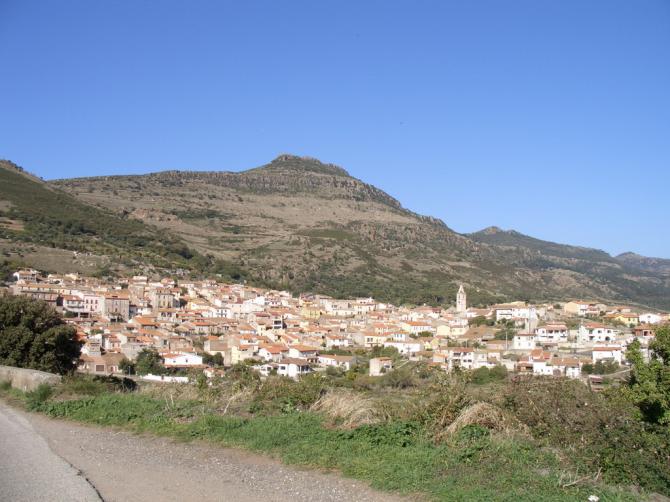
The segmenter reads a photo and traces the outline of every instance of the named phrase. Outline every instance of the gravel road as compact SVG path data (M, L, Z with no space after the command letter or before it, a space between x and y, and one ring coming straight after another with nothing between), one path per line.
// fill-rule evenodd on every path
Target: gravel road
M46 440L37 433L25 415L0 402L0 500L16 502L31 501L76 501L87 502L101 500L96 491L78 471L66 461L51 450Z
M286 466L272 459L239 450L223 448L202 443L180 443L168 439L134 435L126 432L86 426L64 421L52 420L40 415L20 412L0 402L0 491L0 500L99 500L96 490L104 501L220 501L261 502L282 501L385 501L404 500L399 497L374 491L363 483L332 474ZM62 498L54 495L66 489L72 491Z

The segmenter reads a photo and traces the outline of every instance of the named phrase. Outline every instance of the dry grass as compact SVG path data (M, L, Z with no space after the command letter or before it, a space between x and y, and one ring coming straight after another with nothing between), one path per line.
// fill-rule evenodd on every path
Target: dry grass
M477 402L463 409L455 419L444 431L444 436L450 436L458 432L467 426L474 425L480 426L495 432L505 434L513 434L526 432L526 428L513 417L497 406L483 402Z
M380 423L388 418L386 413L376 400L370 397L357 392L345 389L340 389L329 392L312 405L311 410L324 414L336 425L343 428L352 429L360 426Z
M139 386L139 392L152 398L162 400L169 406L181 401L200 401L208 410L221 415L228 415L232 414L245 415L253 398L253 388L242 388L237 385L225 382L218 382L204 389L199 389L196 385L175 383L169 384L145 383Z
M144 394L152 398L171 401L180 400L196 400L200 398L200 394L197 388L193 385L176 383L168 384L160 383L142 382L138 387L139 393Z

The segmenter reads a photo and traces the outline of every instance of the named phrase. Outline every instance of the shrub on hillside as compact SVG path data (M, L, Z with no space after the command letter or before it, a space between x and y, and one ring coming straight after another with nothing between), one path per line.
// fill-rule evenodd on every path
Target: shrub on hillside
M619 483L631 483L670 495L670 431L666 428L650 426L640 422L636 407L617 392L611 395L593 392L580 381L565 379L529 377L518 379L509 386L505 396L505 406L519 421L527 426L536 440L549 446L562 448L572 460L583 468L594 473L601 472L608 481Z

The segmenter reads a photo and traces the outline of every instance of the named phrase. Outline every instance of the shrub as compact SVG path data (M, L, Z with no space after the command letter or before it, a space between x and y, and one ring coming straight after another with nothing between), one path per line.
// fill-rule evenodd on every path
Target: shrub
M26 401L28 409L33 410L39 409L41 405L48 401L53 394L53 389L49 384L42 383L34 390L26 393Z
M489 383L495 381L505 380L507 377L507 369L501 365L497 365L492 368L482 367L472 371L470 377L472 383L480 385Z
M559 447L578 465L593 472L601 471L608 481L640 485L648 489L670 494L670 465L667 458L670 447L670 432L665 428L657 426L648 426L639 420L637 409L621 391L610 393L595 393L579 381L565 379L529 377L516 380L508 389L505 396L505 405L530 431L537 441L548 446Z
M280 411L285 412L308 409L324 394L326 379L317 373L302 377L299 381L295 381L287 377L270 376L259 386L254 396L250 411L255 412L263 411L274 412Z
M127 392L134 391L138 385L131 379L112 376L96 375L84 375L76 374L65 378L57 389L59 394L81 396L95 396L110 392Z
M453 422L464 408L471 404L471 399L466 392L465 383L459 376L440 374L435 379L419 396L419 408L414 412L417 420L425 426L430 436L437 442L444 440L446 428Z

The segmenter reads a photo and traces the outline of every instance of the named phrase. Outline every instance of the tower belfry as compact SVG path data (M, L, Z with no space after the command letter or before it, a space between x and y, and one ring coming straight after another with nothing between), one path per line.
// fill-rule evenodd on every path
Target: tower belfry
M465 291L462 284L460 286L457 294L456 303L456 311L459 313L465 313L467 309L467 299Z

